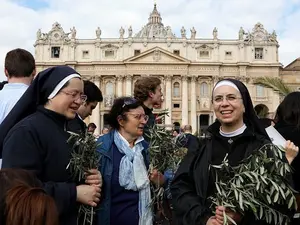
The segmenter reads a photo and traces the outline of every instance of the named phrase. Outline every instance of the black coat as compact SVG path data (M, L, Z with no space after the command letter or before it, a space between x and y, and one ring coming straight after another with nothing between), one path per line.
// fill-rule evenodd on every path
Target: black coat
M280 121L281 122L276 123L275 127L280 134L287 140L289 140L293 142L294 144L300 148L300 129L298 128L294 125L289 125L285 123ZM291 164L294 170L292 175L296 191L300 192L300 156L298 153L298 155Z
M206 225L207 220L213 215L208 197L215 193L214 183L214 179L209 171L209 165L221 162L227 152L229 153L228 158L230 164L237 163L251 154L252 152L265 144L270 143L270 141L261 135L255 134L247 128L244 133L236 137L235 137L232 148L227 149L228 144L221 142L225 139L217 134L219 129L213 126L210 128L214 130L212 136L204 141L201 145L200 149L196 152L189 152L183 161L175 176L171 188L173 200L173 206L176 219L179 225ZM254 215L250 214L246 214L240 224L245 225L261 225L266 223L262 221L255 221Z
M37 176L43 183L44 188L49 195L53 197L58 208L60 223L62 225L76 225L77 216L76 189L76 184L71 180L69 172L66 168L70 160L71 154L71 149L67 143L68 133L63 130L66 123L65 117L61 116L54 112L41 107L36 112L17 123L9 132L4 140L2 168L20 168L34 171Z
M78 115L77 113L75 117L73 120L69 120L67 123L67 130L75 133L80 134L85 133L86 129L87 129L87 127L85 123Z

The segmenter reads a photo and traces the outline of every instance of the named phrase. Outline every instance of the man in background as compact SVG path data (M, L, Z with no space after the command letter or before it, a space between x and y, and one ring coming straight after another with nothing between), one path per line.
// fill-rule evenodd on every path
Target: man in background
M0 125L6 117L30 85L36 73L35 60L31 53L23 49L18 48L10 51L6 54L4 66L4 72L7 78L7 82L1 82L0 101ZM2 164L2 154L0 154L0 169Z
M89 133L94 134L95 131L97 127L95 123L89 123L87 127Z
M145 114L149 116L149 118L145 127L144 133L144 137L148 142L149 140L150 139L146 136L149 132L149 128L154 126L155 122L155 117L152 111L153 111L154 106L161 105L163 96L161 86L161 81L159 78L155 77L142 77L136 81L134 88L134 98L141 102L143 105L143 109L144 107Z
M23 49L18 48L11 51L7 53L5 59L4 72L7 78L7 83L3 87L0 93L0 125L5 118L30 85L36 73L35 60L31 53Z
M84 93L87 97L87 98L86 102L82 104L79 108L77 112L76 117L68 122L68 131L70 131L78 134L83 133L86 131L87 127L84 121L88 116L92 115L92 112L96 107L98 103L103 101L103 98L101 90L92 82L87 80L84 80Z

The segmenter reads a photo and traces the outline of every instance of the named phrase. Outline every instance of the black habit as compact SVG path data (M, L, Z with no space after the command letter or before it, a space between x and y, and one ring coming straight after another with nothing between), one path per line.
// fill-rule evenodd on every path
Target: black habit
M209 169L209 165L214 164L220 164L228 152L229 164L233 166L238 164L242 160L252 154L252 152L265 144L270 143L270 140L264 128L261 126L253 108L252 102L248 91L244 84L236 80L226 79L236 85L240 91L245 109L244 118L244 122L248 128L241 134L231 138L221 136L219 132L221 124L217 121L208 128L209 137L204 140L196 154L190 150L179 168L176 174L171 187L171 191L173 199L173 206L175 215L179 225L206 225L208 220L213 214L210 208L211 203L209 197L216 193L215 184L215 175ZM261 225L266 223L262 221L256 221L253 214L246 214L239 225Z
M34 171L38 178L43 182L43 186L46 192L54 198L59 212L60 225L77 225L77 205L76 200L77 196L76 187L76 183L72 181L68 170L66 169L71 157L71 149L67 142L69 135L66 131L66 127L67 121L65 117L55 112L44 108L44 105L47 101L50 94L59 83L65 78L72 74L78 74L72 68L65 66L61 66L48 69L39 73L33 82L13 109L0 126L0 146L3 147L3 161L2 168L20 168Z
M76 114L75 118L71 120L68 121L67 126L67 130L75 133L80 134L85 133L85 132L87 128L87 127L84 121L80 118L78 114Z

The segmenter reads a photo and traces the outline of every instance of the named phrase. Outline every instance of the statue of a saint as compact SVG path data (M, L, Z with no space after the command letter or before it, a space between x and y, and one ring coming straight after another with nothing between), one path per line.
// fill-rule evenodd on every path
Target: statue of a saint
M128 35L131 39L133 33L132 26L130 26L128 30Z
M190 30L191 32L191 39L195 39L196 35L196 31L194 27Z
M276 43L277 39L277 35L275 30L274 29L271 35L272 42L273 41L275 41Z
M101 30L99 26L96 30L96 35L97 39L100 39L101 34Z
M218 31L216 27L215 27L213 31L213 38L216 39L218 38Z
M240 28L239 33L239 40L243 40L244 38L245 31L244 30L241 26Z
M76 38L76 34L77 32L74 26L73 27L71 30L70 28L71 34L72 39L75 39Z
M123 39L124 37L125 30L124 30L122 26L119 31L120 35L120 39Z
M183 26L181 29L181 36L182 38L186 38L186 30Z
M172 38L173 34L172 33L171 27L169 25L167 28L167 38Z
M42 38L42 36L41 29L38 29L36 36L37 40L43 39Z

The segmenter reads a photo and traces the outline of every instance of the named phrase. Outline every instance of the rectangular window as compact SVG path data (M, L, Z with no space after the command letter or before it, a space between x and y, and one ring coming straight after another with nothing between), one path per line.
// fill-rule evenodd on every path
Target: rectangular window
M201 52L200 50L200 58L209 58L209 51L202 50Z
M114 51L112 50L106 50L105 53L105 57L108 58L113 58L114 56Z
M263 48L255 48L255 59L263 59Z
M136 56L140 54L142 52L139 50L134 50L134 56Z
M60 56L60 47L52 47L51 50L51 58L59 58Z
M232 57L232 52L230 51L226 51L225 54L225 58L227 59L231 59Z
M89 58L89 51L85 50L82 52L82 57L85 59Z
M179 56L180 54L180 50L174 50L173 52L174 54Z
M173 108L180 108L180 104L173 104Z

